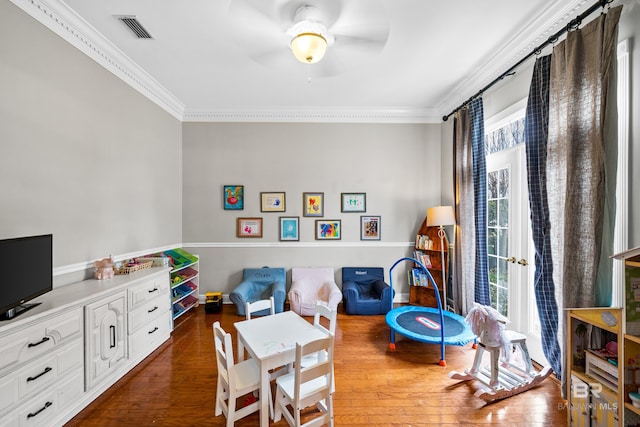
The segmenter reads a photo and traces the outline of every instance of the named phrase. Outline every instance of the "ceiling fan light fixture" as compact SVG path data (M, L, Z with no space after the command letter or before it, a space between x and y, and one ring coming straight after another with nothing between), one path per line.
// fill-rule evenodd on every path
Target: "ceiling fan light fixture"
M326 39L322 35L314 33L303 33L296 36L291 43L291 48L295 57L301 62L311 64L320 61L325 54L327 45Z
M327 47L326 28L320 23L308 21L303 21L296 24L292 29L293 37L291 41L291 48L294 55L300 62L307 64L315 63L321 60L325 54Z

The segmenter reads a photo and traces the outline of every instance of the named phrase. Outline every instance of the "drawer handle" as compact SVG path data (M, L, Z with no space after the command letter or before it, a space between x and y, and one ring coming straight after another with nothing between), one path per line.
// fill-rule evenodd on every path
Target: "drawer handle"
M46 409L52 405L52 402L47 401L43 407L37 411L36 412L30 413L27 416L27 418L31 418L36 416Z
M53 370L52 369L51 367L46 367L43 372L42 372L35 376L27 378L27 382L34 381L38 379L40 377Z
M158 329L158 327L155 327L154 329L148 332L148 334L152 334L156 332Z
M116 332L115 325L110 325L111 339L110 348L112 348L116 347Z
M158 306L154 306L152 309L148 310L148 313L151 313L155 311L159 308Z
M43 337L39 342L33 343L29 343L28 346L29 348L34 347L35 347L46 342L50 340L50 338L48 337Z
M147 291L150 293L152 293L158 291L158 288L156 287L154 287L154 289Z

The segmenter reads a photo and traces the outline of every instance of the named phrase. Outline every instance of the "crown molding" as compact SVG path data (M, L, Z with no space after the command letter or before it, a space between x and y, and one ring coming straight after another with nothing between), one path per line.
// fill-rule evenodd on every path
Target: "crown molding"
M279 108L225 108L213 110L187 110L184 103L171 93L61 0L11 0L14 4L129 85L180 121L191 122L303 122L370 123L440 123L440 117L436 110L370 108L361 109L339 107L331 108Z
M451 91L451 96L437 107L444 114L448 114L502 74L535 49L591 5L594 0L570 0L561 2L548 1L546 5L540 8L544 11L529 24L521 28L519 32L513 35L508 43L490 57L464 80Z
M61 0L10 0L18 7L118 77L178 120L186 122L295 122L328 123L441 123L443 114L448 114L516 63L591 4L593 0L572 0L564 2L548 1L543 13L513 36L510 41L451 91L449 97L435 108L425 109L411 109L323 107L319 108L269 107L225 108L210 110L187 109L184 103L176 97L121 51ZM639 0L622 0L623 3L637 4Z
M318 123L440 123L441 118L435 109L348 108L342 107L332 107L316 108L312 107L264 108L244 107L246 108L230 108L211 110L186 110L182 121L189 122L295 122Z
M182 120L185 108L184 104L108 40L61 0L11 0L14 4L102 66L177 119Z

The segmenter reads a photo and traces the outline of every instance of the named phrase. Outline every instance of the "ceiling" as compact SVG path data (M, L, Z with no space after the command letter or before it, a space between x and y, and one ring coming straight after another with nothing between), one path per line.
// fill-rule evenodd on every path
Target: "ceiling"
M340 121L437 122L591 5L594 0L450 0L437 2L428 0L49 0L11 0L178 118L185 121ZM302 5L315 6L335 40L328 48L325 57L317 64L302 64L292 56L286 31L292 25L295 9ZM138 39L116 16L133 16L151 35L152 39Z

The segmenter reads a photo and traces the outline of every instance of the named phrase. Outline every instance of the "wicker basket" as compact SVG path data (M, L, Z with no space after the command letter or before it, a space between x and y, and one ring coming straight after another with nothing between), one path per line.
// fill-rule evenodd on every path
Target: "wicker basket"
M144 270L149 268L153 265L153 261L149 261L129 266L123 266L119 268L114 268L114 271L116 275L120 275L129 274L139 271Z

